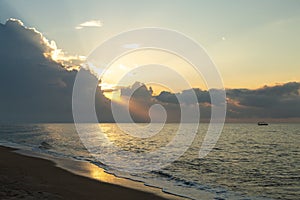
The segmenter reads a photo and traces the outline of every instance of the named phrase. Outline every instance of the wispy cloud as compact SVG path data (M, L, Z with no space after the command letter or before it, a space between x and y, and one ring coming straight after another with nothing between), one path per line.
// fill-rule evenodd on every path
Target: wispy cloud
M103 23L99 20L91 20L84 22L75 27L75 29L82 29L86 27L102 27L103 25Z
M135 49L140 47L142 45L134 43L133 43L131 44L127 44L123 45L124 48L131 49Z

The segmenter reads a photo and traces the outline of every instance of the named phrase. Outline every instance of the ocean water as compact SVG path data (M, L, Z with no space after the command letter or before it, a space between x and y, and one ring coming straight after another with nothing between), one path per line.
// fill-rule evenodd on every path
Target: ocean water
M96 148L107 145L105 143L97 144L101 135L120 149L137 155L152 152L167 145L174 137L178 128L178 124L166 124L162 130L151 138L137 138L125 133L115 124L86 124L86 131L93 134L88 135L92 142L93 156L84 146L73 124L12 124L0 125L0 144L10 146L21 147L31 151L49 154L53 156L87 161L95 164L109 172L121 177L144 182L146 185L160 187L166 192L194 199L280 199L300 199L300 124L271 124L267 126L258 126L254 124L225 124L223 131L214 149L204 158L198 158L199 150L207 130L208 124L202 123L192 143L184 154L176 160L163 168L141 173L127 172L111 167L110 162L96 155L109 155L113 161L118 164L118 152L108 148ZM141 163L137 160L129 158L125 166L134 168L139 165L154 166L158 160L148 158L147 162ZM178 150L179 146L170 146L170 153L160 156L166 159L174 152ZM133 133L136 129L130 124L125 124ZM96 132L101 129L102 133Z

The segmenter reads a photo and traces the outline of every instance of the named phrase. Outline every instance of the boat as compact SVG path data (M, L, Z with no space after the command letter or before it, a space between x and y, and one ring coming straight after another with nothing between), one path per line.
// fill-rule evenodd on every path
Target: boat
M267 126L269 124L266 122L258 122L257 125L260 126Z

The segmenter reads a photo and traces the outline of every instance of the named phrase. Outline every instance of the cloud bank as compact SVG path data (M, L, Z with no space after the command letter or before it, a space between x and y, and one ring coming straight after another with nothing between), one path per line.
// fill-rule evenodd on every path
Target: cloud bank
M282 121L300 121L300 82L291 82L273 86L267 86L257 89L226 89L227 101L227 121L245 122L250 121L254 122L259 120ZM138 82L129 87L121 89L121 98L128 98L132 93L131 102L132 106L139 104L139 110L145 109L144 113L146 113L144 119L150 119L147 112L151 105L158 104L164 107L169 115L167 118L169 122L178 122L180 118L180 106L185 108L194 109L196 106L200 108L201 118L204 122L210 120L211 106L218 106L223 102L216 102L216 105L211 105L210 94L214 93L216 95L222 92L219 89L203 90L196 88L185 90L179 93L173 93L166 91L162 91L158 96L152 96L153 92L151 88L149 89L143 84ZM194 116L190 116L189 122L195 122ZM197 95L197 102L194 102L193 94ZM179 105L178 97L181 99L181 105Z
M300 82L290 82L285 84L273 86L267 86L255 90L243 89L235 89L227 90L227 93L229 105L228 115L233 118L292 118L300 118Z
M0 24L0 92L1 96L0 101L0 122L73 122L72 111L72 95L73 85L77 71L73 70L75 61L79 64L81 60L74 56L71 60L66 58L62 60L55 57L57 51L63 52L58 49L53 41L49 42L41 33L34 29L25 27L20 20L10 19L4 24ZM97 107L102 108L106 105L105 100L101 92L97 92Z
M1 96L0 101L0 123L11 122L15 123L20 122L73 122L72 109L72 91L75 78L80 64L84 61L84 57L68 55L56 46L55 42L47 40L43 35L35 29L26 27L20 20L10 19L4 24L0 24L0 92ZM286 119L300 119L300 82L291 82L273 86L267 86L257 89L227 89L227 119L234 121L255 121L259 119L271 119L275 120ZM167 122L178 122L180 118L180 106L186 106L187 109L195 109L195 107L200 107L201 119L208 121L210 117L210 107L219 105L211 105L210 94L219 92L216 88L208 91L197 88L183 91L175 94L167 91L162 91L158 96L153 96L153 92L151 88L147 88L144 84L138 82L129 87L121 88L121 98L127 98L131 95L129 108L132 118L137 122L150 122L149 110L153 104L159 104L166 109L167 117ZM96 111L100 122L114 122L111 110L111 101L105 97L99 87L95 95ZM152 116L156 117L158 122L161 118L161 114L159 110L154 110ZM122 117L125 112L124 107L120 103L119 115ZM89 70L83 71L88 74L95 82L97 79ZM194 92L197 96L197 102L192 102L191 95ZM184 102L179 105L176 95ZM197 120L194 116L190 116L190 122ZM84 24L87 26L92 24Z

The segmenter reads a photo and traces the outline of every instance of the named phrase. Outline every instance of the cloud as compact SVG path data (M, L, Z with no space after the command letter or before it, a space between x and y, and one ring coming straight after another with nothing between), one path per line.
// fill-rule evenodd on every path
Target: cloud
M53 41L49 42L42 34L33 28L27 28L20 20L10 19L4 24L0 24L0 92L1 96L0 101L0 122L73 122L72 109L72 94L73 86L77 71L69 69L75 65L69 65L71 60L78 62L77 57L68 57L63 59L59 59L53 55L58 49ZM98 108L105 112L107 103L107 100L100 91L97 91L97 98L96 103ZM101 116L102 121L107 121L112 120L104 117L110 117L109 110L105 116ZM88 71L85 72L90 74L91 78L96 78Z
M273 86L266 86L256 89L226 89L227 103L227 120L230 121L243 121L241 122L262 120L279 121L300 120L300 82L290 82ZM216 101L212 106L210 94L221 95L224 91L216 89L202 90L199 88L188 89L177 93L172 93L168 91L161 91L159 95L153 97L153 90L142 83L136 81L132 86L120 88L121 94L121 99L126 99L130 98L129 107L132 112L131 115L134 120L140 122L149 122L150 120L148 111L152 105L159 104L164 107L167 113L167 122L180 122L180 107L184 107L186 109L194 109L199 106L201 114L201 120L205 121L209 121L211 114L211 107L214 106L218 107L225 102ZM194 115L185 120L188 122L194 122L198 120ZM197 98L195 103L193 96L195 94ZM120 109L118 114L122 115L122 109Z
M50 58L55 61L61 64L68 70L77 70L79 69L81 64L86 60L86 56L71 55L57 48L55 41L51 41L49 45L51 49L49 52L45 52L44 55L45 57ZM45 41L49 42L45 39Z
M131 87L127 87L121 88L121 97L124 96L131 97L137 99L148 99L152 97L152 89L148 89L145 84L139 82L135 82Z
M87 21L82 23L75 27L75 29L79 29L78 30L82 29L86 27L102 27L103 25L103 23L99 20L89 20L91 21Z
M24 40L19 40L22 42L27 43L22 45L26 46L31 44L27 44L33 41L32 40L36 42L34 46L40 49L37 51L42 51L43 55L47 58L51 59L59 63L69 70L78 69L80 64L85 60L85 56L71 55L67 53L58 48L55 42L56 41L50 41L45 37L44 37L42 33L33 28L26 27L23 23L23 22L17 19L10 18L3 26L1 23L2 33L3 35L5 31L20 36L21 34L24 38ZM8 49L8 52L10 52L10 49ZM23 50L26 51L26 49Z
M237 112L231 117L247 117L270 118L296 118L300 117L300 93L299 95L300 83L298 82L291 82L287 83L273 86L265 86L261 88L253 90L245 89L235 89L227 90L227 95L230 100L236 102L236 104L229 104L231 109Z
M42 33L33 28L27 28L20 20L10 19L4 24L0 24L0 92L1 96L0 101L0 122L73 122L72 109L72 94L73 86L77 71L72 69L85 59L84 57L68 55L62 50L57 47L54 41L50 41L45 38ZM291 82L272 86L266 86L256 89L227 89L227 118L232 119L243 120L264 118L265 119L300 118L300 82ZM180 106L183 106L188 109L194 109L199 106L202 119L209 119L211 106L210 93L218 94L223 91L212 89L208 91L197 88L182 91L175 94L167 91L163 91L157 96L153 96L153 91L142 83L137 82L131 86L123 88L114 87L121 90L121 98L128 98L132 93L133 95L130 101L130 109L133 119L138 122L149 122L149 110L152 105L159 104L166 109L168 122L178 122L180 119ZM105 98L100 88L95 95L96 110L99 121L104 122L114 122L110 107L111 103L109 99ZM90 76L92 80L96 82L98 78L94 74L93 70L87 67L83 72ZM122 117L126 110L120 104L119 115ZM197 102L194 102L191 96L194 92L197 97ZM179 105L177 97L181 99L183 103ZM191 121L196 120L194 116L189 116ZM159 110L153 115L160 116ZM217 106L222 102L217 102L212 106ZM100 85L104 86L105 82Z
M135 49L140 47L142 45L135 43L130 43L132 44L127 44L123 45L124 48L129 49Z
M291 82L273 86L265 86L261 88L251 90L249 89L226 89L227 101L227 118L238 119L247 119L254 118L252 119L263 118L269 119L290 118L300 118L300 82ZM171 104L179 104L176 95L181 99L183 103L188 105L195 104L192 100L191 95L193 91L196 94L202 117L209 118L209 109L211 106L210 93L218 94L220 91L213 89L214 90L205 91L197 88L184 91L176 94L165 91L162 91L159 95L155 97L158 101Z

